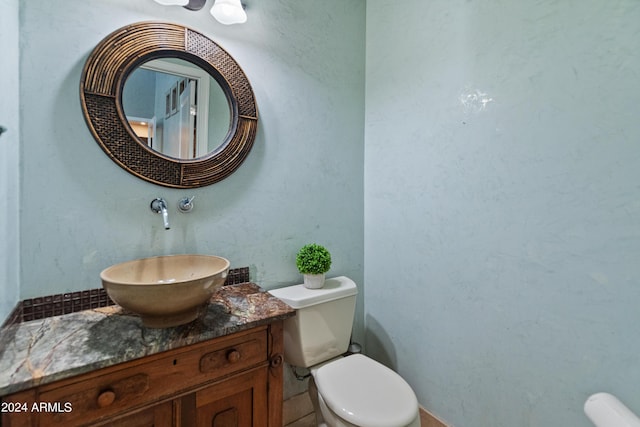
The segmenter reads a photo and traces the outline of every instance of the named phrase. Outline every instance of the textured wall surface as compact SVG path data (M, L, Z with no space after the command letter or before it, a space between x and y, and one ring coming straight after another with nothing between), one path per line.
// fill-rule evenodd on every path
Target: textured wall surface
M367 350L395 368L412 384L424 406L456 427L589 426L581 408L587 396L595 391L611 391L640 413L637 317L640 295L637 262L640 256L639 126L637 118L640 10L637 1L525 1L409 0L367 0L366 10L366 107L364 102L365 6L360 0L265 0L249 2L247 25L223 28L205 10L198 13L145 1L113 0L95 2L34 0L20 3L20 104L23 129L0 138L1 169L0 195L6 195L0 225L11 236L0 247L3 256L0 316L17 297L18 247L21 259L21 298L99 286L98 271L114 262L150 255L185 252L215 253L230 258L234 267L251 265L252 277L267 288L300 281L293 259L299 246L312 240L327 245L335 257L331 275L345 274L366 287ZM244 68L256 93L261 122L255 148L237 173L215 186L189 191L166 189L135 179L108 159L91 137L80 112L78 86L81 69L92 47L111 31L132 22L158 19L192 26L224 46ZM0 76L16 83L17 0L0 0L0 39L8 45L10 67L1 67ZM170 202L172 229L166 232L147 204L158 195ZM172 207L184 195L196 195L196 211L186 216ZM16 103L0 104L11 129L18 123Z
M19 93L19 26L18 21L19 11L18 0L0 0L0 53L2 58L0 62L0 85L2 92L0 99L0 125L6 128L7 132L0 136L0 237L0 286L0 324L13 309L19 298L19 237L18 233L19 221L19 149L20 145L19 116L20 112Z
M367 5L367 56L365 150L365 260L367 347L377 357L396 367L413 385L423 405L456 427L589 426L581 408L589 394L609 390L640 414L639 314L640 294L640 121L638 117L640 54L640 3L632 0L596 1L474 1L460 0L408 1L368 0Z
M116 262L153 255L196 252L226 256L234 267L250 266L252 279L267 288L303 280L295 268L295 254L303 244L315 241L331 249L335 261L329 275L347 275L362 284L363 266L363 152L365 7L363 1L253 1L248 6L249 21L244 25L226 27L214 21L206 8L195 14L180 7L164 7L152 1L108 0L94 3L75 0L38 0L21 3L21 59L23 127L22 245L21 298L100 286L99 271ZM204 33L225 48L243 68L254 88L260 115L258 135L253 150L238 171L219 184L191 191L168 189L143 182L121 169L102 152L83 121L79 100L79 84L82 67L91 50L102 38L119 27L143 20L164 20L186 25ZM171 231L163 230L161 217L151 212L148 205L154 197L164 197L170 206ZM195 207L191 214L180 214L175 207L181 197L195 195Z

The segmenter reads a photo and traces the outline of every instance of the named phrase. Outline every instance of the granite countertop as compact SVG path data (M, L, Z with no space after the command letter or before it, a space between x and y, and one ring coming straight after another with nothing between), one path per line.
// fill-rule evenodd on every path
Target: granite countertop
M0 396L8 394L138 358L200 342L290 317L295 315L295 310L251 282L222 287L213 297L204 314L198 319L186 325L164 329L152 329L142 326L140 318L116 305L16 324L0 330Z

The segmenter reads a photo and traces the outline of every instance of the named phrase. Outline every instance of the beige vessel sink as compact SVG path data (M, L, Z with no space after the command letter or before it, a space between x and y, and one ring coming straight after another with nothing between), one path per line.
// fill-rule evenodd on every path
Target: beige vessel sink
M100 274L103 286L112 300L123 308L141 316L144 325L153 328L162 328L176 326L190 322L196 319L214 292L223 285L227 276L230 264L227 259L208 255L170 255L134 260L114 265L105 269Z

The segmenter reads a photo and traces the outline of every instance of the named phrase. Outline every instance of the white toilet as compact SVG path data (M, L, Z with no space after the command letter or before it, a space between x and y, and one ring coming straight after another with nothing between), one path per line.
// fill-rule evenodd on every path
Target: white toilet
M285 361L295 367L309 368L312 376L309 386L310 395L315 408L322 415L320 426L337 427L420 427L418 402L412 389L398 374L381 364L361 354L342 356L348 350L355 310L357 287L351 279L343 276L327 280L322 289L308 289L300 285L271 290L270 293L297 310L296 316L285 320L284 333Z

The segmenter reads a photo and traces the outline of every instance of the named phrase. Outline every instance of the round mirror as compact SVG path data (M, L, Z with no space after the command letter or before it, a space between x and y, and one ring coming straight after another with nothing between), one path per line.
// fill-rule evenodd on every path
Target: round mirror
M202 34L185 27L168 23L144 22L124 27L107 36L91 53L84 67L81 82L81 103L86 122L95 139L112 160L129 172L145 180L168 187L189 188L205 186L222 180L235 171L247 156L254 142L258 118L253 91L247 78L233 58L222 48Z
M122 93L123 110L127 121L138 138L151 149L170 157L186 160L200 158L214 151L224 142L231 127L231 112L228 100L220 85L202 68L185 60L174 58L148 60L136 68L126 79Z

